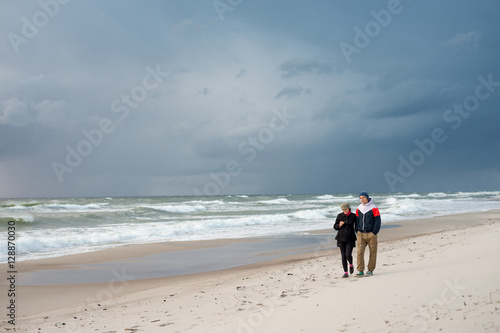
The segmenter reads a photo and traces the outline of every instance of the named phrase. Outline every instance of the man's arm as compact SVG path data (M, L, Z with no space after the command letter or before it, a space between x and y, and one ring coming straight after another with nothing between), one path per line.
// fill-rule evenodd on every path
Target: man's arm
M374 227L373 232L376 236L380 230L381 226L381 220L380 213L378 207L372 210L374 217Z

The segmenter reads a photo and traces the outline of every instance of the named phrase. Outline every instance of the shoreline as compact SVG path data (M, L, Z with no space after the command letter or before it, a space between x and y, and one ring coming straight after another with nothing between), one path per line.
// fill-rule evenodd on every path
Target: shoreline
M284 266L302 265L308 261L333 259L332 269L340 271L340 255L335 243L328 248L316 245L311 249L289 255L283 255L264 261L259 261L226 269L209 271L193 274L143 279L127 279L128 275L126 270L115 270L113 277L106 282L96 283L41 285L19 285L19 305L18 322L44 322L44 317L66 316L70 313L78 313L101 310L97 304L125 304L132 299L147 300L157 294L159 289L168 289L165 294L178 295L184 290L190 292L195 289L205 288L205 284L214 286L214 281L225 280L235 281L261 274L266 270ZM384 224L401 226L384 228L379 235L379 245L388 246L399 241L425 236L430 236L449 231L474 228L500 219L500 210L492 210L484 212L442 216L417 220L400 221ZM21 274L43 270L80 270L83 265L91 265L90 269L95 269L92 265L99 263L127 261L133 264L137 259L152 253L170 253L187 250L176 245L159 243L137 246L130 246L77 255L48 259L33 260L26 266L23 261L18 264ZM253 242L248 239L191 242L188 246L189 250L198 250L214 248L227 245L249 244ZM329 230L310 231L310 235L325 234L333 236L333 232ZM5 295L1 294L1 304L6 304ZM149 264L153 266L159 262L151 261ZM312 276L316 273L311 271Z
M74 266L76 261L80 265L94 264L106 261L139 258L159 253L202 249L246 242L258 242L266 239L281 238L286 238L299 235L316 235L333 234L333 228L328 229L306 230L282 235L260 236L253 237L212 239L204 240L180 241L172 241L141 244L129 244L92 251L55 257L23 260L16 263L22 265L25 272L30 272L42 268L57 268ZM451 228L455 227L454 222L447 221L450 218L459 217L457 221L461 226L474 225L463 221L463 216L468 216L473 217L476 215L491 212L500 212L500 209L493 209L487 211L442 215L431 217L393 221L382 224L382 229L395 228L403 227L410 230L402 230L394 235L391 234L387 240L392 239L397 239L415 234L419 223L424 223L434 219L444 219L444 228ZM436 228L426 224L424 234L430 233L427 230L441 231L446 229ZM0 269L7 265L7 263L0 263Z
M332 229L308 230L291 234L272 236L249 237L233 239L219 239L188 241L177 241L140 244L130 244L94 251L56 257L26 260L16 262L24 274L42 270L63 269L73 269L110 262L139 261L158 254L211 249L227 246L265 242L278 239L284 240L296 237L322 236L320 247L336 248L336 242L333 238L335 234ZM475 218L478 214L485 214L499 212L498 208L477 213L465 213L416 219L401 220L382 224L382 231L379 236L379 241L394 240L419 235L479 224ZM311 247L304 246L303 252L315 251L319 244L315 243ZM7 263L0 263L0 268L5 272ZM299 247L292 245L291 249ZM270 260L273 258L260 261L262 262Z

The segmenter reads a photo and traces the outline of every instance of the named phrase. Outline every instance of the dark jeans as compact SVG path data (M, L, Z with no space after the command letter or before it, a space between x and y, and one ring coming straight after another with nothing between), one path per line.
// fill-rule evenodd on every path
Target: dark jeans
M342 263L344 271L344 272L348 272L348 267L347 262L349 262L349 264L353 264L353 260L352 253L354 246L355 248L355 243L352 243L338 242L338 247L340 248L342 259Z

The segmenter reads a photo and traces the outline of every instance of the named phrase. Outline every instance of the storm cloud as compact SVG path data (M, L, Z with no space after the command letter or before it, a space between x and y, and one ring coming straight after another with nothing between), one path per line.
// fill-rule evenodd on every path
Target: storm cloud
M112 196L149 195L331 193L498 190L500 183L499 137L500 113L500 30L498 2L444 1L436 2L393 0L361 3L329 1L208 1L85 1L42 0L19 2L0 1L0 178L0 197Z

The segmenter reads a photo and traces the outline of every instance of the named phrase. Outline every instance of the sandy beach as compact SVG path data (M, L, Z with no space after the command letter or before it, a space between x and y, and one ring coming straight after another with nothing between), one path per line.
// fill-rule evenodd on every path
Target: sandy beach
M2 326L6 331L27 332L343 332L500 332L500 210L473 214L463 214L392 223L380 231L377 267L373 277L343 279L340 255L331 236L326 237L328 241L290 255L228 269L194 274L136 280L126 269L146 256L159 253L218 247L221 241L188 244L181 250L171 244L132 246L73 256L19 263L19 275L29 275L45 270L81 272L96 269L98 264L113 262L128 264L113 269L113 277L104 282L69 284L17 285L15 325L9 324L6 309L2 315ZM7 291L2 291L0 301L4 309L8 306ZM2 265L3 278L2 289L7 290L6 266ZM333 230L311 233L333 235ZM253 240L223 241L239 243ZM150 265L159 265L155 260Z

